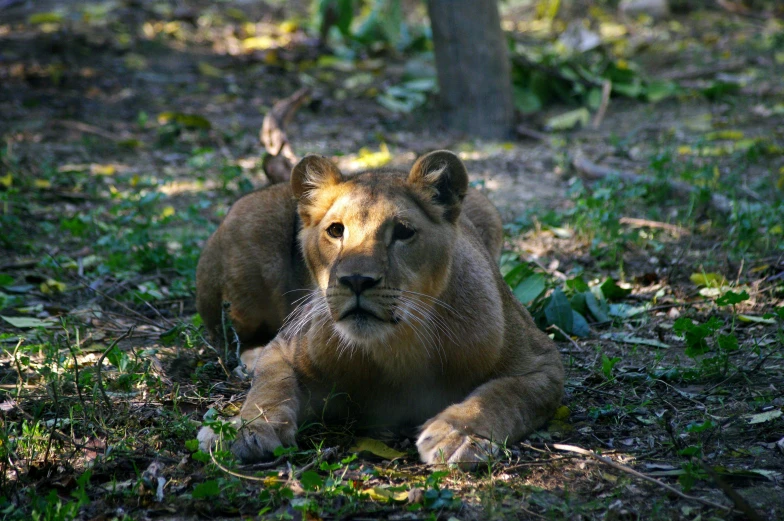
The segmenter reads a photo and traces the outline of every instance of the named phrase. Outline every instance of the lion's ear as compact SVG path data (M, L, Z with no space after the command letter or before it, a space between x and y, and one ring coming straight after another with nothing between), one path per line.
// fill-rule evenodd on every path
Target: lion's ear
M445 207L445 218L451 222L455 222L459 216L461 204L468 187L468 175L463 163L454 153L444 150L432 152L421 157L415 162L408 176L408 182L415 186L428 192L435 203Z
M342 174L336 165L326 157L314 155L308 155L298 162L293 169L290 180L291 185L294 195L298 199L307 196L309 192L331 185L338 184L342 179Z

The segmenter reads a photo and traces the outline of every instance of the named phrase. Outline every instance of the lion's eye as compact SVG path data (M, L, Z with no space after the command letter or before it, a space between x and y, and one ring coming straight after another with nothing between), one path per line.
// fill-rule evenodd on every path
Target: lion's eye
M340 223L333 223L328 227L326 231L330 237L337 239L342 237L344 232L344 226Z
M405 240L409 239L415 235L416 231L412 228L402 223L396 223L393 232L393 240Z

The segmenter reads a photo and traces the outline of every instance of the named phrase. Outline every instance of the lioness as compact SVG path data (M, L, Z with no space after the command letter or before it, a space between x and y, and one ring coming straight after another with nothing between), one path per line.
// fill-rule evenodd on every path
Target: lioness
M309 155L292 169L291 188L301 225L292 215L281 228L265 218L262 229L248 224L249 232L229 238L219 229L206 248L198 270L199 309L203 317L218 315L222 298L231 294L231 318L240 336L269 335L298 296L287 297L285 289L308 277L295 266L281 264L279 255L264 250L286 245L285 257L302 256L313 286L283 329L267 346L253 351L256 360L245 357L255 378L239 417L244 422L231 449L241 460L267 459L278 445L294 445L298 422L310 415L359 418L365 425L406 426L423 424L416 446L423 462L472 464L486 459L500 442L516 440L543 424L561 401L564 371L555 345L535 324L504 282L493 259L501 242L481 239L475 225L463 209L468 191L468 177L463 163L452 152L440 151L421 157L408 172L368 172L346 177L328 159ZM277 215L294 214L294 204L283 187L263 211ZM253 306L271 292L283 300L273 306ZM206 427L198 435L203 448L214 442L214 434ZM242 217L234 207L222 225ZM246 274L246 279L228 276L231 269ZM472 216L494 214L473 209Z

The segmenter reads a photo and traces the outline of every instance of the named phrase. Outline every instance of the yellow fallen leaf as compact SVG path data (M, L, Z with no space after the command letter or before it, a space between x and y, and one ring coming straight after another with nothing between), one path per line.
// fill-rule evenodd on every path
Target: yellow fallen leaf
M367 148L361 148L355 161L356 165L361 168L379 168L389 163L393 159L387 145L383 141L380 145L378 152L374 152Z
M361 491L361 494L366 496L375 501L385 502L394 501L407 501L408 497L408 491L399 491L395 492L381 487L373 487Z
M264 50L277 45L276 44L275 40L268 36L264 35L262 36L256 36L248 38L242 40L242 45L243 49L247 51L256 50Z
M65 283L58 281L54 279L49 279L40 284L40 289L42 293L47 294L52 294L64 292L67 287Z
M358 438L355 446L349 449L350 452L358 453L361 452L369 452L384 459L393 460L405 456L405 453L391 448L381 441L370 438Z
M116 169L115 165L109 164L101 165L103 164L90 164L90 171L92 175L110 176L116 174Z
M59 13L55 12L44 12L30 15L28 19L28 23L32 25L38 25L45 24L58 23L63 21L63 15Z
M740 131L734 130L721 130L708 133L705 137L709 140L735 140L735 141L743 139L744 133Z
M555 420L564 421L569 418L570 413L570 409L566 406L560 406L556 411L554 416L553 419Z
M695 285L716 288L726 285L727 281L721 274L715 273L693 273L690 277L690 279Z
M162 211L159 218L163 219L175 215L176 212L173 206L166 206Z
M298 23L294 20L287 20L282 22L279 26L279 30L284 33L292 33L296 31L299 27Z
M0 185L4 186L5 188L9 188L12 186L13 182L13 177L11 173L8 173L7 175L0 177Z
M50 188L52 183L48 180L41 179L37 179L35 180L34 181L34 186L37 188L43 189Z

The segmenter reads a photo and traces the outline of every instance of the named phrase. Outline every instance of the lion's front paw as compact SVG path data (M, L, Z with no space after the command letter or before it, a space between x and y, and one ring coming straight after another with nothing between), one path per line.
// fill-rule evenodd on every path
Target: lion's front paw
M263 461L271 459L276 448L282 446L295 446L297 428L294 421L283 421L274 423L258 418L238 428L237 437L232 445L231 450L238 459L244 462L250 462Z
M473 436L455 428L448 422L441 420L435 420L426 427L420 435L417 442L417 446L421 459L424 463L433 465L444 464L456 464L463 469L473 469L480 463L486 461L499 450L496 445L487 440Z

